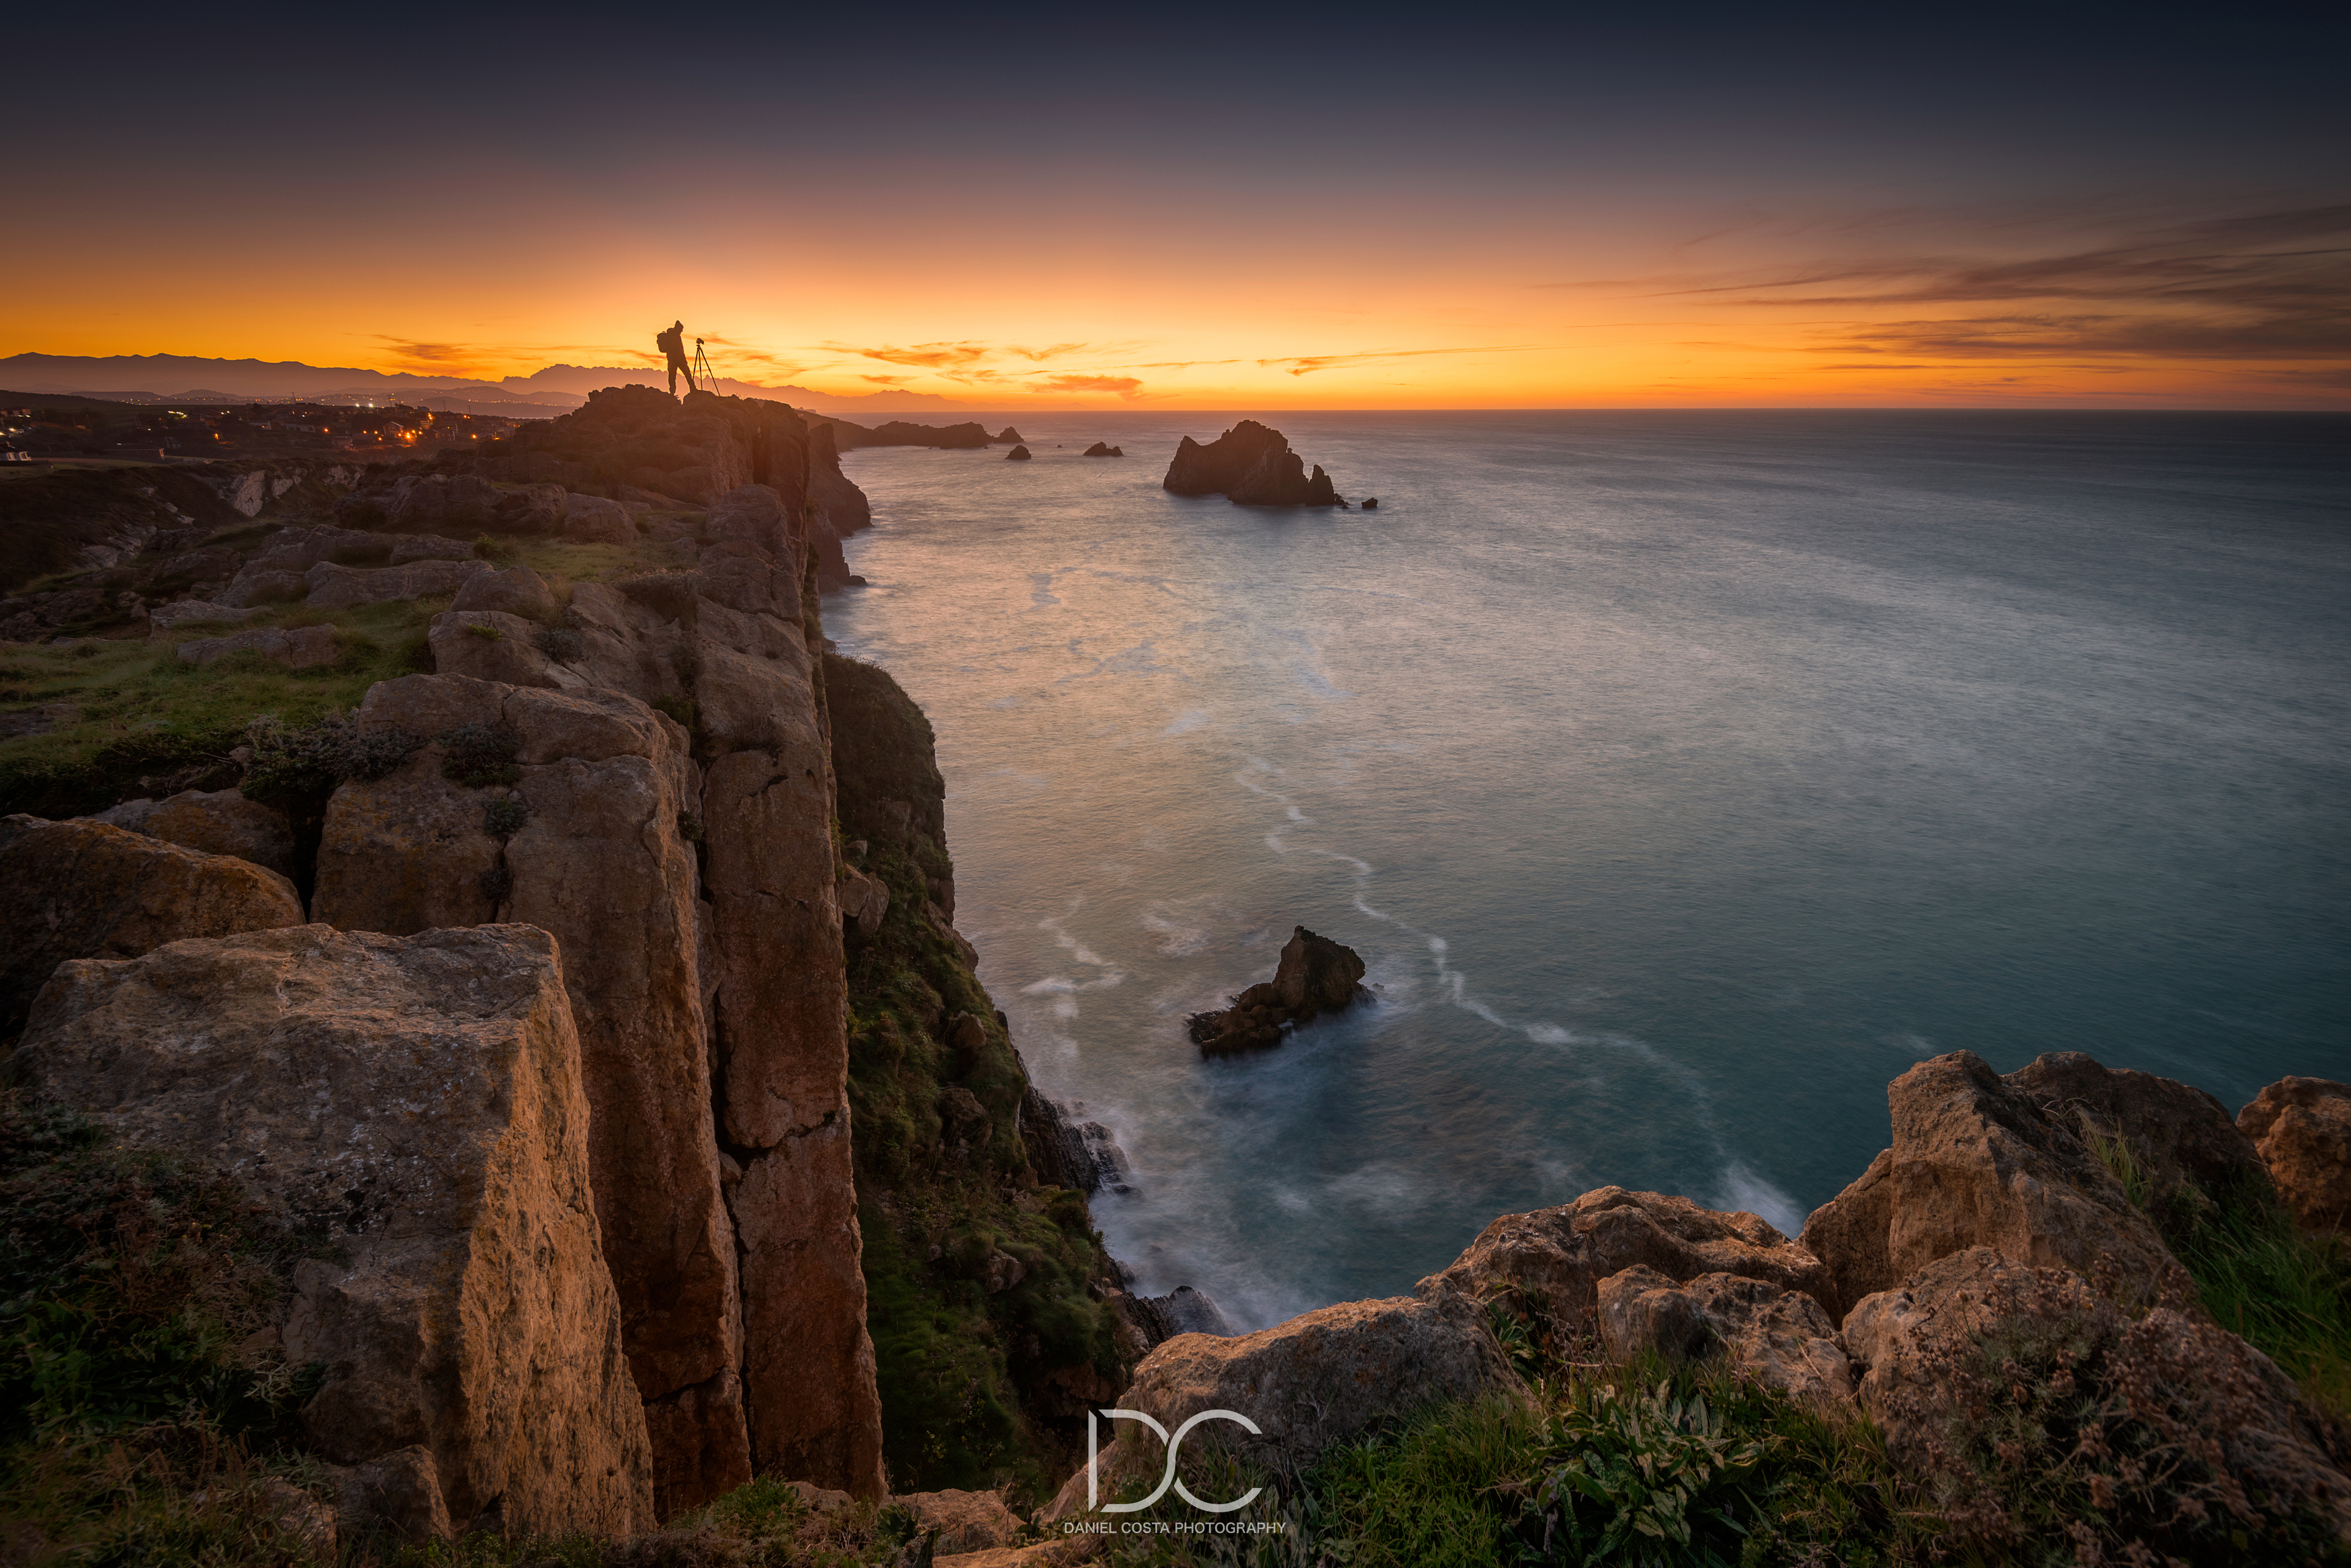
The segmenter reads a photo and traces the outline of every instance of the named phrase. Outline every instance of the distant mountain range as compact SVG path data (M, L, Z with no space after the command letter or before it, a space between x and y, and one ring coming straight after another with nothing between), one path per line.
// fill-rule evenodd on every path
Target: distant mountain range
M508 376L497 381L308 365L294 361L236 360L172 355L89 357L23 353L0 358L0 385L20 391L80 395L130 401L230 401L301 399L317 401L397 400L465 403L473 411L544 417L580 406L588 391L630 383L664 385L664 372L645 367L549 366L528 377ZM820 412L847 414L953 410L978 407L928 394L890 390L861 395L836 395L791 385L774 387L716 377L709 389L721 393L778 401Z

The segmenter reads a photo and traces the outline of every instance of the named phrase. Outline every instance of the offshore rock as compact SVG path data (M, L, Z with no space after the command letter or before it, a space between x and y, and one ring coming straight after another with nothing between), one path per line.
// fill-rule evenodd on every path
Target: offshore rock
M1734 1368L1750 1379L1810 1400L1852 1401L1855 1388L1849 1361L1827 1313L1814 1298L1765 1280L1727 1273L1706 1273L1678 1284L1653 1269L1638 1265L1599 1282L1597 1309L1602 1340L1614 1358L1626 1362L1647 1351L1676 1358L1697 1358L1720 1351Z
M1016 445L1007 455L1007 461L1029 461L1033 456L1025 445Z
M91 1114L127 1145L225 1169L283 1218L331 1225L344 1258L300 1262L280 1333L289 1365L323 1364L327 1379L301 1413L312 1446L344 1472L345 1504L413 1535L493 1527L513 1532L630 1533L654 1523L643 1420L620 1346L619 1313L592 1213L579 1051L552 939L526 926L432 931L409 940L309 926L172 943L135 961L69 962L45 993L16 1058L35 1091Z
M1081 455L1088 457L1123 457L1123 453L1121 448L1112 446L1101 441L1096 441Z
M2342 1231L2351 1218L2351 1085L2315 1078L2287 1077L2267 1087L2238 1115L2237 1126L2254 1145L2281 1194L2304 1227L2316 1231Z
M213 792L183 791L160 802L143 799L122 803L90 818L206 854L235 857L290 878L294 869L295 844L291 826L283 810L251 800L234 789Z
M1548 1320L1561 1344L1594 1331L1598 1282L1639 1265L1652 1270L1670 1282L1682 1283L1712 1273L1760 1280L1819 1300L1827 1275L1819 1260L1752 1213L1705 1210L1687 1199L1607 1187L1584 1194L1567 1206L1499 1218L1446 1270L1421 1282L1417 1291L1424 1298L1445 1293L1475 1302L1516 1297Z
M1021 442L1024 439L1015 428L1008 425L991 440L998 442Z
M1162 483L1165 489L1185 496L1223 493L1237 504L1331 505L1342 504L1332 483L1318 465L1311 481L1305 474L1302 460L1290 451L1286 436L1257 421L1244 420L1205 446L1185 436Z
M1528 1392L1503 1355L1479 1310L1464 1301L1404 1298L1340 1303L1245 1336L1183 1334L1161 1345L1138 1366L1120 1405L1153 1416L1171 1433L1187 1417L1208 1409L1234 1410L1249 1416L1262 1430L1257 1437L1228 1422L1210 1421L1195 1429L1194 1441L1225 1446L1247 1459L1306 1467L1325 1449L1434 1403L1495 1394L1523 1401ZM1137 1480L1145 1490L1156 1484L1166 1453L1157 1436L1132 1421L1114 1424L1117 1438L1101 1454L1101 1501L1110 1501ZM1081 1513L1087 1508L1088 1474L1081 1469L1065 1484L1044 1515L1049 1523Z
M0 882L0 928L10 934L0 965L0 1042L20 1031L36 997L61 962L77 960L133 958L179 940L302 925L305 918L294 887L283 876L244 859L200 852L111 825L86 819L56 823L18 814L0 819L0 861L8 870Z
M2071 1083L2110 1106L2159 1103L2182 1111L2184 1127L2195 1125L2191 1100L2116 1085L2095 1064L2062 1063L2029 1081L2021 1074L2004 1079L1971 1053L1958 1052L1920 1063L1888 1085L1895 1146L1870 1170L1808 1221L1803 1239L1831 1273L1824 1303L1834 1314L1940 1258L1971 1247L1991 1247L2019 1262L2088 1271L2103 1257L2121 1271L2126 1291L2151 1300L2176 1265L2155 1230L2088 1142L2078 1116L2052 1116L2031 1088ZM2170 1135L2164 1147L2193 1149L2194 1140ZM1886 1216L1882 1243L1876 1229L1879 1213Z
M1280 952L1275 980L1252 986L1233 998L1231 1008L1191 1015L1186 1022L1191 1039L1209 1056L1278 1045L1284 1029L1302 1023L1323 1013L1339 1012L1369 996L1360 983L1366 967L1353 950L1298 926Z
M679 826L700 793L684 731L644 704L611 690L560 691L438 674L378 683L352 718L360 730L446 737L463 732L508 738L513 760L507 781L475 788L446 776L447 745L431 742L384 779L342 785L329 802L318 864L317 917L342 928L394 933L502 921L523 921L551 932L566 956L561 973L580 1043L597 1214L621 1308L622 1342L654 1436L656 1494L665 1511L695 1506L750 1477L750 1452L732 1381L744 1356L736 1250L721 1193L697 950L695 850ZM710 1429L730 1408L737 1424L731 1434ZM660 1407L684 1402L686 1417Z

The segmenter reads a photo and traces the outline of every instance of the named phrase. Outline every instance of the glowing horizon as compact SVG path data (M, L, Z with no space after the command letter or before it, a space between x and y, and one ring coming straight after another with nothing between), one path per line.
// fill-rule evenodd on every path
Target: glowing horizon
M185 354L497 380L558 364L661 368L652 333L682 317L722 377L846 398L890 390L941 396L976 410L1696 407L2351 407L2351 202L2332 110L2287 86L2216 75L2207 39L2157 40L2131 69L2062 88L2062 58L2027 67L1944 45L1938 75L1909 90L1812 41L1677 43L1669 60L1637 34L1558 42L1565 66L1474 40L1416 58L1413 41L1368 36L1330 70L1386 83L1373 116L1349 92L1229 60L1204 89L1197 46L1011 42L985 29L888 47L834 37L842 76L890 62L893 119L876 124L862 83L809 67L790 96L705 37L720 75L701 116L598 112L565 83L628 76L641 43L609 26L551 40L545 78L512 75L493 28L474 55L435 60L442 99L420 130L373 139L271 127L330 124L350 97L366 115L408 114L397 40L342 78L317 74L331 39L268 37L283 82L266 109L218 103L164 39L106 81L74 80L81 131L22 172L21 222L0 263L0 354ZM989 89L1015 64L1040 84L1079 84L1043 105ZM227 127L182 146L159 131L183 119Z

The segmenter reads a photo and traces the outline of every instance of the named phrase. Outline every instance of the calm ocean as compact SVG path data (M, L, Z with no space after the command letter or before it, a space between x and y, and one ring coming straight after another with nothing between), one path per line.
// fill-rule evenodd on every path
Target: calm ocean
M1614 1183L1759 1212L1791 1234L1887 1141L1885 1083L1921 1056L1965 1047L2006 1071L2054 1049L2186 1079L2235 1107L2281 1075L2351 1075L2351 416L2065 413L1614 412L1280 415L1269 420L1373 512L1265 511L1158 488L1177 437L1214 438L1237 415L1012 415L1038 455L876 449L847 459L877 519L848 554L872 584L826 602L841 650L891 669L936 726L964 929L1040 1085L1114 1128L1134 1166L1134 1192L1094 1204L1111 1247L1154 1293L1193 1282L1249 1328L1335 1300L1404 1293L1497 1217ZM1264 977L1297 923L1360 951L1378 1001L1256 1057L1202 1062L1183 1018ZM1123 445L1123 460L1080 458L1096 438Z

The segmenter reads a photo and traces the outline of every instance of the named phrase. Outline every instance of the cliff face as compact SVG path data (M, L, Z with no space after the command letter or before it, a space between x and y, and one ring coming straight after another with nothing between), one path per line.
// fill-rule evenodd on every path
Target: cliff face
M1085 1407L1114 1398L1142 1346L1109 1304L1118 1282L1093 1231L1085 1199L1056 1161L1031 1158L1036 1110L1048 1108L1029 1086L1004 1021L974 973L975 954L951 926L955 889L944 834L944 792L928 722L883 670L830 655L825 662L841 825L855 877L886 889L886 907L848 934L852 1104L865 1264L891 1476L901 1490L991 1486L1010 1478L1046 1496L1082 1447Z

